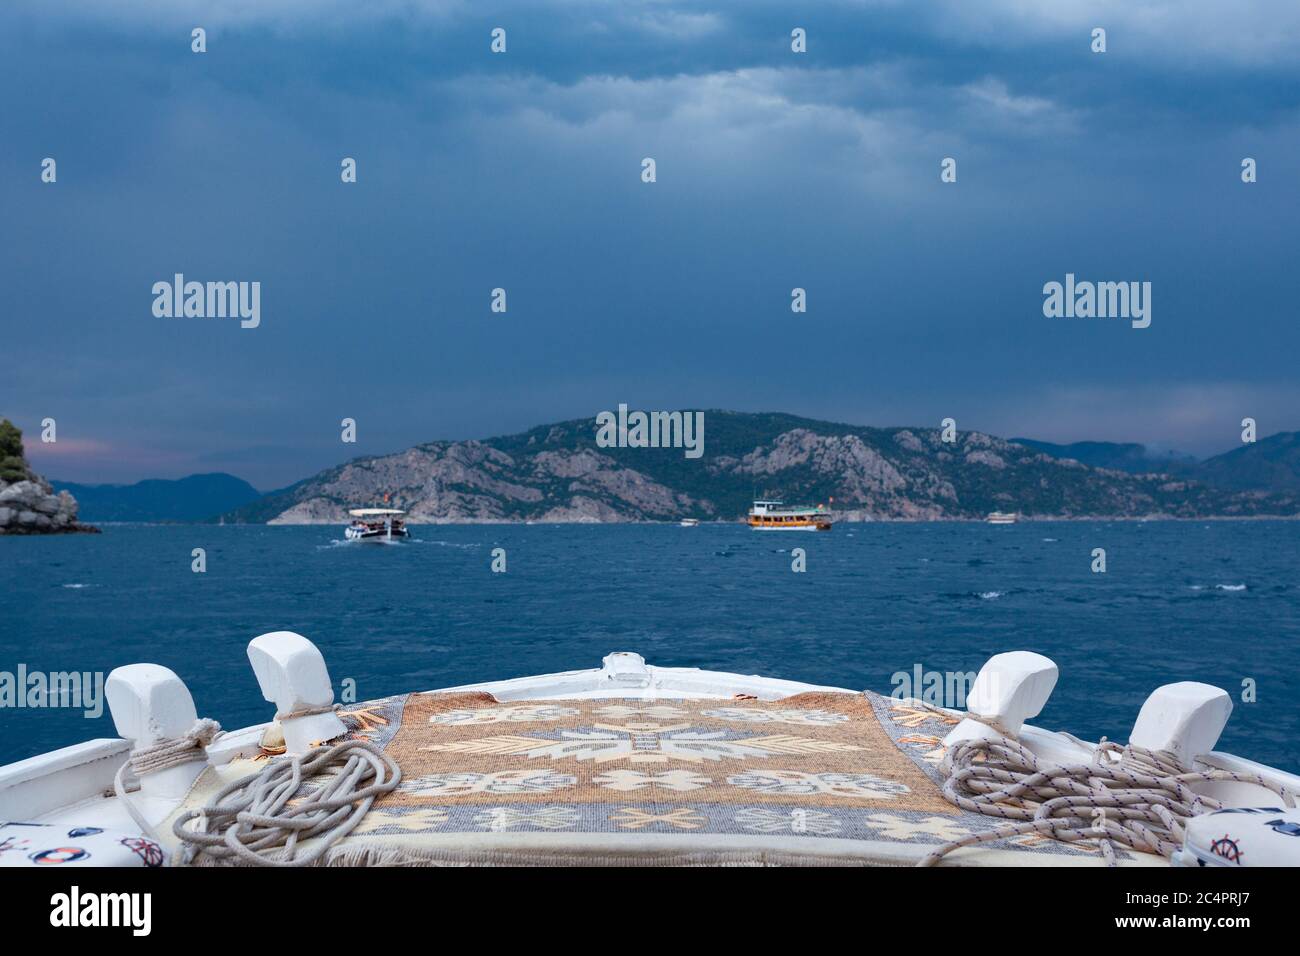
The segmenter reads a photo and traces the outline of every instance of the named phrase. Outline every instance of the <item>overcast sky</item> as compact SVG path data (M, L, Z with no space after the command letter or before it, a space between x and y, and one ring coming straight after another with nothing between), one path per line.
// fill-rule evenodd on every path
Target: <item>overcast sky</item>
M1257 418L1261 435L1299 428L1300 4L1285 0L823 2L616 0L280 2L9 0L0 32L0 266L5 306L0 341L0 412L24 427L36 466L55 479L117 482L225 469L271 489L355 455L396 450L421 441L489 436L617 407L777 410L862 424L932 426L952 415L960 427L1053 440L1131 440L1208 455L1234 446L1243 416ZM242 330L234 320L155 318L151 287L179 272L194 280L261 282L261 327ZM1152 324L1044 317L1042 286L1069 273L1097 281L1151 281ZM358 420L358 444L339 442L341 418ZM58 421L56 445L36 441L44 417ZM358 183L340 182L342 157L358 160ZM190 52L192 27L207 29L208 53ZM793 287L807 288L808 313L790 312ZM489 311L492 288L507 289L508 313ZM1258 183L1241 183L1242 158L1258 160ZM790 52L792 28L807 29L807 54ZM1091 28L1107 29L1107 53L1091 53ZM958 182L940 182L942 158L958 160ZM490 53L490 31L507 30L507 54ZM41 183L43 158L57 159L57 184ZM658 182L641 182L642 158L656 159Z

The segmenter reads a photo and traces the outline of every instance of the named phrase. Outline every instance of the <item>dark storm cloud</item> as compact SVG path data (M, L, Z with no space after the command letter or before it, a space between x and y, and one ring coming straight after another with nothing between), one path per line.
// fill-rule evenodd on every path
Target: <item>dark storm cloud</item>
M793 13L787 4L627 3L370 3L280 3L20 4L1 42L5 266L13 376L0 385L0 407L29 429L48 413L86 446L58 462L58 477L115 480L227 466L263 487L286 483L328 462L436 438L492 434L628 402L654 407L775 408L865 423L928 423L951 413L964 426L1057 439L1126 438L1212 451L1231 445L1236 421L1253 414L1264 432L1296 427L1294 229L1300 18L1293 4L1109 4L832 3ZM1155 321L1148 331L1043 318L1041 285L1066 274L1155 283ZM260 280L265 318L260 329L152 317L150 285L179 271L196 280ZM361 422L358 446L341 446L337 425L345 415ZM491 27L508 28L509 54L487 54ZM189 27L209 28L209 53L189 53ZM959 158L958 184L938 184L941 157ZM58 185L38 183L41 157L59 159ZM506 286L510 313L490 315L488 292ZM1108 27L1108 53L1088 52L1091 26ZM790 314L789 290L809 289L809 314ZM809 30L809 54L789 53L791 27ZM357 157L360 182L339 183L341 157ZM1258 158L1260 183L1240 183L1239 161ZM657 158L659 183L639 183L641 157ZM763 374L753 363L776 348L792 349Z

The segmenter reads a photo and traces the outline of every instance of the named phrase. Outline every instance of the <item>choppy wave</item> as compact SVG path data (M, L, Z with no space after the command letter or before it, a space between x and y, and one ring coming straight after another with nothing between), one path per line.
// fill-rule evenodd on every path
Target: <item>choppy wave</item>
M1013 592L1009 590L991 590L962 592L951 592L941 595L949 600L969 600L992 601L997 600Z

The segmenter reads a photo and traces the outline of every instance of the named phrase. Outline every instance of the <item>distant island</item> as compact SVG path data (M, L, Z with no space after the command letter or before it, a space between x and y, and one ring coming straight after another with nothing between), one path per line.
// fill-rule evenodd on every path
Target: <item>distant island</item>
M45 481L31 472L22 454L21 432L6 420L0 425L0 525L10 533L80 529L76 515L98 522L331 524L345 521L347 509L384 503L409 511L413 523L675 521L682 517L730 521L742 518L754 497L778 497L792 503L831 503L838 521L978 519L993 511L1014 511L1030 519L1300 517L1300 432L1279 433L1200 462L1188 455L1153 454L1140 444L1106 442L1050 443L1027 438L1005 439L979 432L957 432L949 443L936 428L874 428L808 419L781 413L706 412L704 457L688 460L679 449L599 448L592 418L561 422L498 438L421 444L398 453L354 459L267 495L236 476L214 473L117 485Z
M192 475L179 479L148 479L128 485L106 484L83 484L50 480L55 491L65 490L75 497L86 520L103 522L198 523L257 500L263 495L246 481L224 472Z
M78 504L74 497L66 491L56 493L49 483L31 470L26 460L21 430L7 419L0 419L0 535L15 535L84 532L95 533L98 529L78 523Z
M1300 513L1300 435L1284 432L1200 463L1187 458L1148 459L1142 446L1099 443L1065 446L1002 438L974 431L958 432L946 443L939 428L875 428L813 420L786 414L706 411L705 452L700 459L687 459L679 449L597 447L591 418L544 425L519 434L482 440L430 442L393 454L355 459L211 518L229 523L313 524L343 522L348 509L383 503L406 510L414 523L666 521L683 517L730 521L742 518L754 497L776 497L792 503L831 503L838 521L978 519L995 510L1046 519L1120 518L1297 517ZM1070 455L1076 453L1111 466L1097 467Z

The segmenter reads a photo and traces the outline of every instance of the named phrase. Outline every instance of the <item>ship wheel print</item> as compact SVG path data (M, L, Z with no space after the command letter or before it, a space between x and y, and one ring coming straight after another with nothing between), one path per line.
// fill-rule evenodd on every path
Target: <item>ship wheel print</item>
M123 838L119 842L140 857L146 867L160 867L163 862L163 852L158 843L142 838Z
M1223 838L1212 842L1210 846L1211 852L1229 861L1240 865L1243 854L1237 843L1226 834Z

